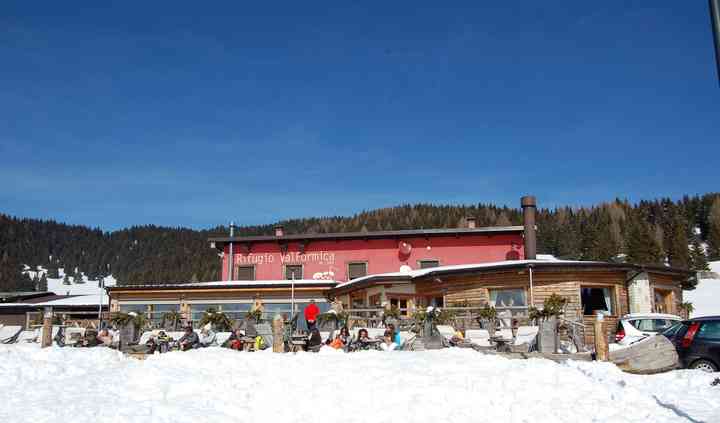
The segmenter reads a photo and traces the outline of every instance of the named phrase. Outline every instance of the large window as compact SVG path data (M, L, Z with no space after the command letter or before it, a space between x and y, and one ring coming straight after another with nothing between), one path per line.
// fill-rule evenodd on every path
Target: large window
M594 315L600 312L607 315L614 315L615 313L613 301L613 288L609 287L581 287L581 301L584 315Z
M507 309L519 307L523 308L527 306L525 289L490 289L489 292L491 305L498 309Z
M222 308L220 304L212 303L196 303L190 304L191 314L191 320L195 321L201 319L204 312L209 309L213 309L220 312Z
M303 279L303 266L301 265L287 264L289 265L285 265L285 279L290 280L294 279L299 280Z
M151 304L151 310L150 314L152 322L162 322L164 314L172 311L179 312L180 310L180 304Z
M419 260L418 263L420 269L422 269L438 267L440 264L438 260Z
M237 266L235 273L235 280L244 281L250 281L255 280L255 266L251 265L244 265L242 266Z
M126 313L134 312L137 313L147 313L148 311L148 304L120 304L119 307L121 312Z
M348 264L348 280L352 280L358 278L363 277L367 275L367 262L353 262Z

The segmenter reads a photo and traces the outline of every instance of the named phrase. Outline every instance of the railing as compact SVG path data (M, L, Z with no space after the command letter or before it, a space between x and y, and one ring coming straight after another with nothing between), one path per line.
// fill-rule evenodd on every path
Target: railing
M453 314L450 324L459 330L471 329L480 327L480 315L479 311L485 308L485 306L450 306L446 307L439 307L439 309ZM381 325L387 318L387 310L381 307L375 308L362 308L344 309L348 314L348 320L352 320L355 326L359 325L369 327L376 327ZM525 305L516 307L500 307L496 308L497 318L504 326L510 326L513 319L518 320L520 324L530 324L528 314L528 309ZM415 321L413 315L418 310L424 310L426 307L419 307L414 309L410 308L392 309L399 311L400 315L397 319L400 326L407 326L412 325Z

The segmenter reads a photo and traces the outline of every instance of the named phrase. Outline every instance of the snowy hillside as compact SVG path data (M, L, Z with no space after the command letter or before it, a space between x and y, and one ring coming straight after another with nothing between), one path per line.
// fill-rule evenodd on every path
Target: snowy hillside
M83 281L79 283L75 281L73 276L68 275L69 285L64 283L65 272L63 268L59 268L59 278L47 278L47 290L58 295L97 295L105 291L99 285L99 280L89 280L83 273ZM33 270L26 266L25 272L31 278L35 277L39 278L43 275L47 275L47 269L39 266L37 269ZM116 282L114 277L111 275L103 279L106 287L115 286Z
M694 311L690 317L697 317L713 315L720 315L720 279L700 279L696 289L683 292L684 300L693 303ZM711 271L720 275L720 261L709 262Z

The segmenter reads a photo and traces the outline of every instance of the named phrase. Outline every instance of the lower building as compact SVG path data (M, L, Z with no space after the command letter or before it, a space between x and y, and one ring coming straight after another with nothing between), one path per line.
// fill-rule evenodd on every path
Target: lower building
M328 310L330 299L337 299L349 310L378 308L387 305L397 306L403 315L409 316L416 310L427 306L477 308L490 304L499 312L518 317L527 315L529 307L542 308L546 298L555 293L567 299L564 318L591 327L597 313L604 314L608 335L614 333L618 318L627 313L656 312L679 314L679 304L683 301L682 287L690 275L688 271L673 268L599 262L548 260L516 260L488 263L448 266L366 276L342 283L321 280L275 281L226 281L169 285L144 285L109 288L111 311L131 311L147 313L152 321L159 323L168 311L177 311L185 320L198 321L204 311L212 308L236 319L243 318L257 298L263 302L267 318L277 313L289 315L293 304L297 313L312 299L316 301L322 311ZM592 330L584 330L585 339L588 344L593 341ZM301 315L300 328L306 327Z

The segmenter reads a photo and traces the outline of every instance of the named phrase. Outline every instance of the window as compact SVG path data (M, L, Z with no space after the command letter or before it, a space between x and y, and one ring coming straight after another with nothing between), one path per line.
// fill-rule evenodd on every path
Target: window
M720 340L720 321L705 321L701 326L698 331L696 335L696 339Z
M656 289L654 292L654 312L659 313L672 313L673 311L672 305L673 299L672 291L668 290L664 290Z
M440 265L438 260L419 260L418 263L420 269L432 268L437 267Z
M237 266L235 273L235 280L246 281L250 281L255 280L255 266L251 265L246 265L244 266Z
M120 311L124 313L128 313L132 312L139 313L146 313L148 310L148 305L146 304L120 304Z
M380 298L380 294L374 294L376 295L371 295L369 298L369 306L373 307L377 307L381 305Z
M151 306L151 310L150 317L151 315L151 320L156 321L162 321L164 314L173 311L180 313L180 304L154 304Z
M232 319L241 319L245 317L247 313L250 309L252 305L251 303L234 303L230 304L222 304L222 312Z
M655 332L662 331L669 328L676 322L672 320L662 319L639 319L635 320L630 320L629 323L637 329L641 331L646 331Z
M594 315L598 312L602 312L607 315L615 315L614 310L612 296L613 291L611 287L581 287L581 302L584 315Z
M396 307L400 310L400 314L404 316L408 314L407 308L408 306L408 299L390 298L390 303L391 307Z
M352 307L350 308L356 309L360 309L365 308L364 299L362 298L352 298Z
M288 280L294 279L297 280L303 279L303 266L301 265L285 265L285 278Z
M490 289L490 304L496 308L503 309L501 308L523 307L527 306L525 291L524 289Z
M432 298L430 302L430 305L436 307L444 307L444 297L434 297L436 298Z
M348 264L348 280L352 280L358 278L363 277L367 275L367 262L354 262Z

